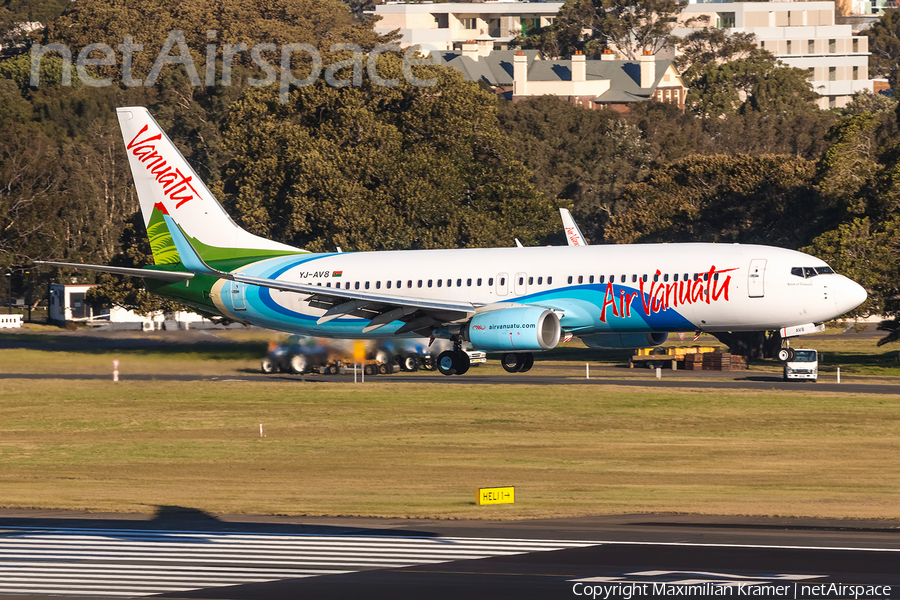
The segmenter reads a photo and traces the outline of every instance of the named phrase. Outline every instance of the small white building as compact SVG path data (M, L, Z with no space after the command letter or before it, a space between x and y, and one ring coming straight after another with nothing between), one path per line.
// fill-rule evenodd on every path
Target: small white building
M555 20L563 2L525 2L504 0L486 2L422 3L389 2L377 5L371 13L382 18L375 24L375 31L382 35L399 29L401 37L399 44L404 48L417 44L421 46L424 55L432 51L445 51L458 50L465 41L476 39L488 44L491 49L507 49L510 41L535 29L547 26Z
M140 328L144 330L165 329L187 329L194 325L213 323L196 313L183 311L172 313L155 312L145 317L123 307L102 308L93 306L85 300L87 291L95 285L89 284L50 284L48 315L49 321L60 325L69 322L80 322L93 325L119 324L124 328Z
M835 1L787 2L723 2L708 0L691 0L679 17L679 27L672 31L674 35L685 37L696 28L708 26L728 29L732 33L744 32L754 34L760 47L769 51L788 66L808 70L813 90L820 95L819 108L844 107L855 92L866 90L873 93L873 83L868 74L868 37L853 35L852 25L835 25ZM697 18L706 16L705 22Z

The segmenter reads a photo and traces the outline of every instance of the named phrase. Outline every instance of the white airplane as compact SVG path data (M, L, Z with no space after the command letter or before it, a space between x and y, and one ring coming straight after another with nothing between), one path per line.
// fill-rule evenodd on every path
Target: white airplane
M365 252L314 253L250 234L236 225L144 107L116 109L156 265L139 269L51 262L41 264L82 268L143 277L149 290L205 313L284 332L334 338L431 337L451 339L455 348L439 355L439 370L446 375L466 373L469 363L460 345L466 340L479 350L502 353L502 366L509 372L525 372L533 365L533 353L553 349L564 335L578 336L591 348L622 348L662 344L670 332L696 330L710 333L780 329L788 336L808 332L858 306L867 298L864 288L833 271L823 260L792 250L756 245L694 243Z

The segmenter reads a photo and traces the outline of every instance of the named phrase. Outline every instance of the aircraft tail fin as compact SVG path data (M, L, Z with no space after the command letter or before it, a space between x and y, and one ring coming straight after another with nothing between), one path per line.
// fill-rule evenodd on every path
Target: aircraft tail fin
M116 109L145 224L156 264L168 264L182 262L167 222L167 216L181 228L202 260L208 262L233 259L256 260L273 256L303 253L300 249L256 236L242 229L232 220L201 179L144 106Z

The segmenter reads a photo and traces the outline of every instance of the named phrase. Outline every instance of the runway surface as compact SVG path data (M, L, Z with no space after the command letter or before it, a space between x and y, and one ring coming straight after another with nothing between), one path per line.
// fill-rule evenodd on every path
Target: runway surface
M371 598L500 599L590 597L625 598L637 587L646 591L641 597L691 596L712 598L713 590L731 588L731 595L795 598L900 597L900 523L664 515L631 515L511 522L256 517L153 519L139 516L55 515L50 512L6 511L0 514L0 596L15 597L79 596L93 598L161 597L221 599ZM855 586L824 594L830 584Z

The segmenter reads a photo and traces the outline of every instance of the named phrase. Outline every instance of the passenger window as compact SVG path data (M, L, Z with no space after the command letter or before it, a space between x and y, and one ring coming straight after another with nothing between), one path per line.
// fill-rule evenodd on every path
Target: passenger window
M493 286L494 284L494 280L493 278L489 278L488 281L488 286Z
M543 278L542 277L538 277L538 285L542 285L542 282Z
M547 280L547 284L550 285L552 284L552 276L548 276Z
M519 277L518 281L518 285L520 285L520 286L524 284L524 277Z
M677 273L673 275L673 281L676 282L679 280L679 276Z
M412 288L412 284L413 284L412 280L408 280L407 288Z
M427 284L429 288L431 288L433 284L433 280L428 280L428 282Z
M636 283L638 278L636 274L633 274L632 277L632 283Z
M703 279L704 281L708 281L709 279L709 274L708 272L703 274Z
M442 287L443 283L443 281L442 279L438 279L437 282L437 287Z
M321 287L322 285L320 281L318 284L317 282L317 286Z
M573 278L572 276L568 276L568 283L571 284L573 283Z
M506 283L505 278L500 278L500 284L501 286L506 285Z
M482 286L482 279L480 278L478 278L476 282L477 286Z
M718 281L719 279L719 274L720 273L716 272L713 277L714 281Z
M592 275L590 276L589 277L589 283L594 283L594 276Z
M375 287L377 288L375 289L380 289L381 287L381 283L380 281L376 281Z
M658 282L659 280L659 274L657 273L658 274L654 274L653 279L654 282ZM646 279L645 280L646 282Z
M467 280L467 287L471 287L472 285L472 279L470 278L468 279Z
M418 280L417 285L418 288L422 288L423 284L423 280Z
M386 283L386 285L387 289L391 289L391 283L392 283L389 279Z
M399 289L402 287L402 281L400 280L398 280L396 284L396 288Z
M669 274L664 274L663 278L664 282L668 282L669 280Z
M331 287L331 283L329 281L327 284L326 282L326 287L330 288Z
M529 285L532 285L533 283L533 277L529 277L528 282Z
M365 283L365 289L369 289L370 285L370 284L367 280Z
M583 283L583 276L579 275L578 278L578 283L581 284Z
M689 274L687 273L685 273L683 277L683 281L687 282L689 279Z
M648 275L644 274L642 277L643 282L645 282L645 284L648 280Z
M605 276L601 275L599 278L599 283L603 284L604 282L605 284Z
M461 287L462 285L462 279L457 279L457 284L456 282L457 287Z
M345 289L350 289L350 282L346 282L345 285Z
M449 279L447 281L447 287L452 287L452 281L453 280Z
M355 282L354 287L354 289L359 290L360 288L360 284L359 282Z

